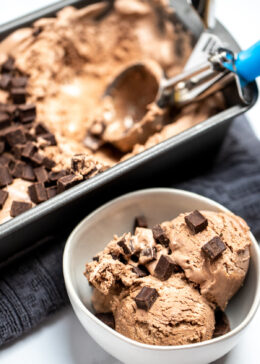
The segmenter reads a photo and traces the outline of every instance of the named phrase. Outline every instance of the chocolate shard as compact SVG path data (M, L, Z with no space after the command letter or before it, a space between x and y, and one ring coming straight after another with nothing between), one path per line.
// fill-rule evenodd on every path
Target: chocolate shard
M37 151L37 148L33 142L29 141L23 146L23 148L21 152L21 157L25 158L26 160L31 158L33 154Z
M50 133L46 133L48 134L42 134L41 137L47 141L48 141L50 146L56 146L57 144L57 142L54 134Z
M50 132L49 130L44 123L40 122L35 126L35 133L36 135L49 134Z
M34 121L36 117L36 108L35 104L26 104L22 105L19 105L18 109L20 122L24 123L30 123Z
M5 142L4 141L0 141L0 154L2 154L4 152L5 148Z
M60 193L74 186L79 183L82 179L80 176L77 176L73 174L71 174L60 178L57 183L58 193Z
M188 227L191 231L192 233L196 234L204 230L208 225L208 221L198 210L194 210L193 212L186 216L185 217L185 221Z
M170 242L169 239L166 234L160 224L156 225L152 228L153 236L157 244L160 244L166 247L168 247Z
M55 182L61 178L67 175L66 170L61 170L59 171L53 171L49 172L48 177L51 182Z
M223 335L229 332L230 330L230 324L227 315L222 310L218 309L215 312L215 329L213 334L213 338L215 338Z
M1 190L0 191L0 209L2 209L8 197L9 193L7 191Z
M9 56L7 60L2 64L1 71L3 73L9 73L13 71L15 66L14 65L15 61L13 57Z
M32 162L36 165L40 165L39 166L43 164L44 158L45 158L44 155L40 154L39 152L35 152L30 158Z
M47 182L49 180L48 173L44 167L42 166L39 167L34 169L34 171L37 181L43 183Z
M85 138L83 142L84 146L88 148L92 151L95 152L104 145L104 141L102 139L98 138L95 136L88 134Z
M91 259L94 261L99 262L99 256L95 256Z
M118 243L117 241L117 245L121 247L122 248L125 255L131 255L133 252L133 248L130 244L128 247L128 243L127 245L125 238L122 238Z
M13 146L12 148L12 152L15 158L17 159L21 159L23 150L24 149L24 145L16 144L18 145Z
M4 112L0 112L0 129L3 129L9 127L11 124L11 120L9 114L8 114Z
M224 242L217 236L213 238L208 242L202 246L202 250L210 260L214 260L218 258L226 249L226 246Z
M0 187L4 187L12 183L13 181L12 177L7 166L0 166Z
M153 247L152 249L150 248L151 247L143 249L140 253L140 262L143 264L148 263L148 262L153 260L156 259L157 255L157 251L155 247Z
M114 318L113 313L96 313L95 316L105 324L110 327L110 328L115 329L115 322Z
M156 289L145 286L141 290L135 298L135 301L138 308L148 311L151 307L159 295Z
M96 121L91 125L89 130L91 135L99 137L103 134L106 126L104 122L100 121Z
M32 202L33 202L37 204L41 203L47 200L48 199L46 191L44 184L39 182L40 183L35 183L32 185L28 187L28 193Z
M136 216L134 222L134 229L133 229L135 232L136 227L147 228L148 228L148 225L146 217L143 215L139 215L141 216Z
M26 143L26 139L25 135L24 130L21 126L15 126L9 128L5 135L7 141L10 146L13 147L18 144L24 144Z
M43 162L43 164L47 170L51 170L56 164L54 160L53 160L48 157L44 157Z
M179 272L180 267L176 264L174 262L168 255L161 255L159 260L155 268L155 276L161 280L166 280L175 272Z
M26 101L26 89L24 88L11 88L10 93L12 100L14 104L24 104Z
M15 163L12 169L10 169L12 176L16 178L22 178L23 174L24 167L27 165L23 162L21 161L15 161Z
M28 78L29 77L23 76L20 76L16 77L12 77L11 82L12 87L15 88L25 88L27 86Z
M133 265L132 271L140 278L144 277L149 275L149 272L145 266L141 265L140 265L136 267L134 266Z
M57 187L55 186L50 187L46 188L46 191L48 199L49 199L56 196L57 194Z
M0 89L4 90L6 91L10 89L11 85L11 79L12 79L10 75L8 74L3 74L0 80Z
M19 201L15 201L15 199L12 203L11 207L10 214L12 217L15 217L21 214L22 213L27 211L32 208L32 204L30 203Z
M22 175L21 178L28 181L33 181L31 182L35 181L36 178L34 172L33 168L29 165L27 164L26 163L23 167Z

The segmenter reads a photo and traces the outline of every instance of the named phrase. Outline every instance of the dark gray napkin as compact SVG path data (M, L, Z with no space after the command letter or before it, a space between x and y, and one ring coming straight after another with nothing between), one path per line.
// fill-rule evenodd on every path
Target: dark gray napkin
M65 240L54 238L23 257L17 259L0 272L0 345L11 341L28 331L68 302L62 275L62 254ZM233 124L214 162L203 175L173 185L172 181L168 181L167 185L196 192L220 202L237 214L245 218L255 235L260 237L260 144L244 117L240 117Z

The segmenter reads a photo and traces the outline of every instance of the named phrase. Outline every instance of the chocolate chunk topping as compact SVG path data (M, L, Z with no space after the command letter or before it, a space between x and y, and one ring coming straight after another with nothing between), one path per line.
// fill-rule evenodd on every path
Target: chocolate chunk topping
M98 313L94 315L105 324L110 327L110 328L115 329L115 324L114 317L112 313Z
M46 190L43 183L36 183L28 187L28 192L31 199L34 203L38 204L47 200L48 199L47 195Z
M13 217L15 217L21 214L22 213L27 211L32 208L32 205L33 204L20 201L13 201L11 206L10 215Z
M141 265L140 265L136 267L134 266L132 269L132 270L136 275L137 273L137 276L141 278L149 275L149 272L145 266Z
M166 247L168 247L170 242L166 234L160 225L158 224L152 228L153 236L157 244L160 244Z
M21 178L28 181L35 181L35 176L34 171L32 167L30 165L26 164L27 165L24 165Z
M139 254L137 253L132 255L131 256L131 260L134 262L138 262L139 260Z
M136 227L147 228L148 228L148 224L145 216L141 215L136 217L135 216L134 227L134 232L136 228Z
M11 76L8 74L3 74L0 80L0 88L6 91L11 87Z
M47 157L44 157L43 161L43 165L45 166L47 170L51 170L56 164L53 160Z
M33 142L30 141L26 143L23 148L21 153L21 157L23 157L27 159L29 159L37 150L37 149Z
M1 72L4 73L9 73L13 71L14 69L14 64L15 62L13 57L9 56L7 60L2 64Z
M31 159L32 163L33 161L35 165L42 165L45 157L43 156L45 155L43 155L38 152L37 152L33 154L30 159Z
M119 254L118 258L117 259L122 263L126 265L128 263L124 256L122 255L124 254Z
M45 126L46 125L42 123L38 123L35 128L35 131L36 135L49 134L49 129Z
M202 250L211 260L215 260L216 259L226 250L226 246L222 240L217 236L213 238L208 242L202 246Z
M36 117L36 108L35 104L24 104L26 105L21 105L18 107L19 117L21 122L24 123L30 123L34 121Z
M1 190L0 191L0 209L2 209L8 197L9 193L7 191Z
M12 177L7 166L0 166L0 187L4 187L12 183Z
M0 113L0 129L3 129L9 127L11 125L11 121L10 117L7 113L1 112Z
M99 261L99 257L97 256L95 256L91 259L94 261L100 262Z
M155 248L154 246L151 250L151 248L146 248L142 250L140 255L143 256L151 257L152 259L156 259L157 253L156 249Z
M159 260L155 268L155 276L161 280L167 280L172 274L172 273L180 271L179 269L180 267L174 263L172 259L167 255L161 255Z
M81 181L81 178L78 178L80 177L73 174L71 174L60 178L58 181L57 185L58 189L58 193L60 193L74 186Z
M213 334L213 338L215 338L223 335L229 332L230 330L230 326L228 318L224 311L218 310L215 311L215 320L216 324L215 325L215 329Z
M159 295L158 294L156 290L156 289L144 286L135 298L135 301L138 308L143 309L147 311L149 310Z
M196 234L204 230L208 225L208 220L197 210L195 210L187 216L185 216L185 221L190 230L195 234Z
M12 169L11 168L11 173L13 177L18 178L22 178L23 174L23 171L26 164L24 162L20 161L16 161Z
M6 133L5 135L7 140L8 144L12 147L18 144L24 144L26 143L26 139L24 131L25 130L21 127L19 126L15 127L10 127Z
M5 148L5 142L4 141L0 141L0 154L2 154L4 152Z
M47 187L46 191L48 199L49 199L56 196L57 194L57 187L55 186L53 186L48 188Z
M125 255L131 255L133 253L133 249L132 251L131 246L128 246L124 238L122 239L118 242L117 241L117 245L121 247L122 248Z
M53 171L49 172L49 180L52 181L56 181L65 176L66 176L66 172L65 170L61 170L56 172Z
M22 153L24 148L24 145L16 144L18 145L13 146L12 148L12 152L16 159L20 159L22 157Z
M34 169L34 171L37 181L40 182L44 183L48 181L49 179L48 174L46 170L43 166L41 166L39 167Z
M85 138L83 142L84 146L88 148L94 152L95 152L104 144L103 140L100 139L92 135L88 134Z
M26 101L26 89L24 88L12 88L10 92L12 99L14 104L24 104Z
M18 77L13 77L11 80L11 84L13 88L25 88L27 85L28 79L29 78L25 76L22 76Z
M48 134L42 134L41 137L50 143L48 144L52 146L58 145L57 144L57 142L55 137L54 134L50 133L46 133Z

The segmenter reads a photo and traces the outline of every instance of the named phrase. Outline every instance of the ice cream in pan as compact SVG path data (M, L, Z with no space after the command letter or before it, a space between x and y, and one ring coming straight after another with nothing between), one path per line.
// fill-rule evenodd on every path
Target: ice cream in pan
M0 43L0 62L1 66L0 89L0 222L4 222L84 180L92 177L117 163L138 153L206 119L211 115L224 108L224 101L222 95L218 93L203 101L185 107L177 113L165 112L151 101L143 115L138 115L133 123L130 117L123 126L116 128L109 114L109 105L104 104L102 97L107 86L116 75L129 64L148 60L155 63L168 77L179 74L192 51L192 37L176 19L173 8L168 8L164 1L117 0L110 12L102 16L107 5L103 3L94 4L78 10L71 7L64 8L55 18L38 19L32 27L20 29L10 35ZM124 134L131 132L132 127L135 131L130 144L124 138ZM120 132L123 136L117 145L111 142L115 134ZM156 120L160 120L160 128L156 128Z
M229 331L229 323L224 311L229 301L242 285L248 269L250 257L250 239L248 226L241 218L231 213L227 213L196 210L188 213L183 213L174 219L149 228L145 223L144 218L138 219L134 233L127 232L121 236L114 236L111 242L86 265L85 275L93 288L92 304L98 318L125 336L143 343L155 345L181 345L200 342L225 334Z

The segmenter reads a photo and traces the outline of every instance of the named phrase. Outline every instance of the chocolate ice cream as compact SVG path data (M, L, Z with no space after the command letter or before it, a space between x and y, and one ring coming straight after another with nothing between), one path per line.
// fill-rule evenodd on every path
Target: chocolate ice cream
M115 235L112 241L86 265L85 275L94 289L92 301L94 309L99 313L113 313L115 322L115 329L127 337L144 343L156 345L182 345L207 340L220 335L219 322L215 325L215 317L225 317L225 330L222 330L223 334L228 331L228 320L222 313L229 301L242 285L248 269L250 256L250 243L249 228L243 219L231 213L220 213L208 211L195 211L188 213L184 213L170 221L159 224L152 228L136 227L134 234L126 233L119 237Z

